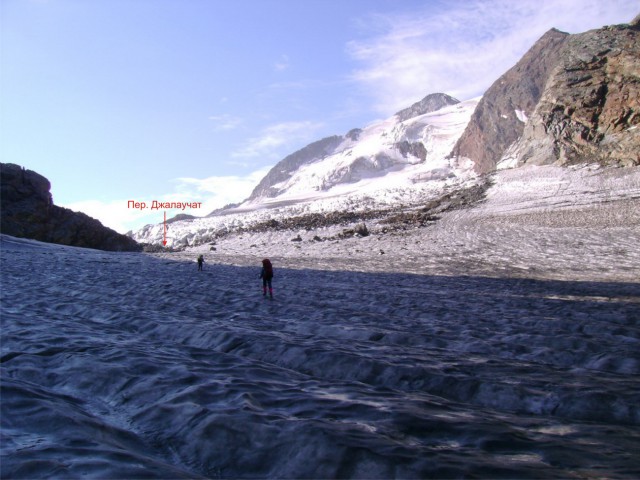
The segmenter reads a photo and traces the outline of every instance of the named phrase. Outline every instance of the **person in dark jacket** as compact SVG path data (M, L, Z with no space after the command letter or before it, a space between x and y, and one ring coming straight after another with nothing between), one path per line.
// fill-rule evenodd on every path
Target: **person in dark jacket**
M267 297L266 296L267 292L267 288L268 286L270 298L273 299L272 279L274 275L273 272L273 268L271 263L269 259L262 259L262 269L260 274L260 278L262 278L263 282L263 296Z
M200 255L197 259L198 267L198 271L202 271L203 269L204 258L203 255Z

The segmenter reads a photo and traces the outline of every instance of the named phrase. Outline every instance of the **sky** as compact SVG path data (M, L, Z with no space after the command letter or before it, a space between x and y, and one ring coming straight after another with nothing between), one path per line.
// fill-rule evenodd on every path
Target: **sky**
M49 178L55 204L84 212L121 233L163 220L164 210L134 209L129 201L201 203L200 209L168 209L167 218L182 213L203 216L227 204L241 202L279 160L314 141L384 119L431 93L444 92L463 101L481 95L498 77L516 63L541 35L553 27L573 33L632 20L640 11L633 0L449 0L0 0L0 162L15 163Z

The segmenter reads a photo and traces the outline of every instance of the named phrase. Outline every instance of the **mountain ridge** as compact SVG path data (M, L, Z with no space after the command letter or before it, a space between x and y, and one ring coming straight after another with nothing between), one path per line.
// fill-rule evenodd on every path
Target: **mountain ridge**
M428 95L421 100L406 108L399 111L395 114L398 117L399 121L403 121L428 113L434 112L442 108L460 103L460 100L443 93L434 93Z
M287 156L276 164L258 184L254 189L247 200L251 200L263 196L272 196L277 193L273 186L290 178L292 174L301 166L327 154L330 151L334 149L343 141L345 137L337 135L333 135L314 142L306 146ZM355 131L355 129L349 132Z
M470 161L476 174L483 175L501 168L517 167L529 163L540 164L585 162L606 165L634 166L640 164L640 131L634 131L640 116L640 93L633 58L640 57L638 34L638 15L630 24L605 27L578 34L571 34L552 28L539 38L515 65L498 78L482 96L469 121L446 156L452 165ZM402 158L414 163L426 163L428 152L424 134L402 139L400 135L377 152L370 152L336 164L332 172L321 172L308 166L337 154L339 149L346 151L362 140L363 133L370 129L371 125L361 129L353 129L348 135L330 137L311 144L277 163L245 202L253 203L286 195L298 177L297 186L304 183L301 178L305 170L309 176L324 177L323 181L307 181L309 188L323 191L333 189L336 185L353 183L372 176L382 176L391 169L401 168ZM434 93L393 115L398 125L386 132L387 136L398 133L403 124L421 116L460 103L457 99L443 93ZM558 112L558 95L563 101L564 115ZM319 153L312 150L319 145L326 147ZM591 63L582 61L585 55L590 55ZM299 160L292 166L291 156Z
M245 202L251 202L263 198L272 198L282 194L284 190L276 186L285 183L301 168L347 149L360 140L362 133L368 127L351 129L347 134L330 136L311 143L284 158L273 167L254 189ZM401 110L394 115L399 123L460 103L460 101L444 93L432 93L405 109ZM373 160L362 157L357 157L350 166L344 164L342 172L335 174L342 180L347 182L358 176L358 172L366 172L370 166L376 169L382 164L390 166L382 157ZM422 142L410 141L404 138L397 141L397 149L404 158L410 155L419 158L423 161L426 159L426 151ZM341 183L328 180L327 185L318 187L324 189L335 183Z

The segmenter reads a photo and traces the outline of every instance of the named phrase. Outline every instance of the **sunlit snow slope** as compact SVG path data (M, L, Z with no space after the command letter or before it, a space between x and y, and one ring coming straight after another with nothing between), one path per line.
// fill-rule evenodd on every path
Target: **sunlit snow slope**
M276 186L282 193L271 199L262 198L252 201L246 205L267 203L285 200L301 200L337 194L341 195L364 190L371 192L387 190L391 187L406 187L422 181L465 175L472 165L460 166L447 157L469 120L479 99L474 99L402 121L396 116L374 123L363 129L355 139L348 137L337 147L333 153L301 167L288 181Z

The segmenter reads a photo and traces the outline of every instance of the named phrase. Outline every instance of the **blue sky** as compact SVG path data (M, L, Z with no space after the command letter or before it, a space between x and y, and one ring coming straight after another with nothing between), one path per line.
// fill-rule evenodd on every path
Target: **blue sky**
M634 1L457 0L0 0L0 161L19 164L50 179L55 203L87 213L120 232L163 221L163 211L138 211L126 207L128 200L203 202L203 207L188 213L203 215L227 203L241 201L277 161L313 141L385 118L431 93L444 92L463 100L481 95L499 75L511 67L544 32L553 27L573 33L632 20L638 12Z

